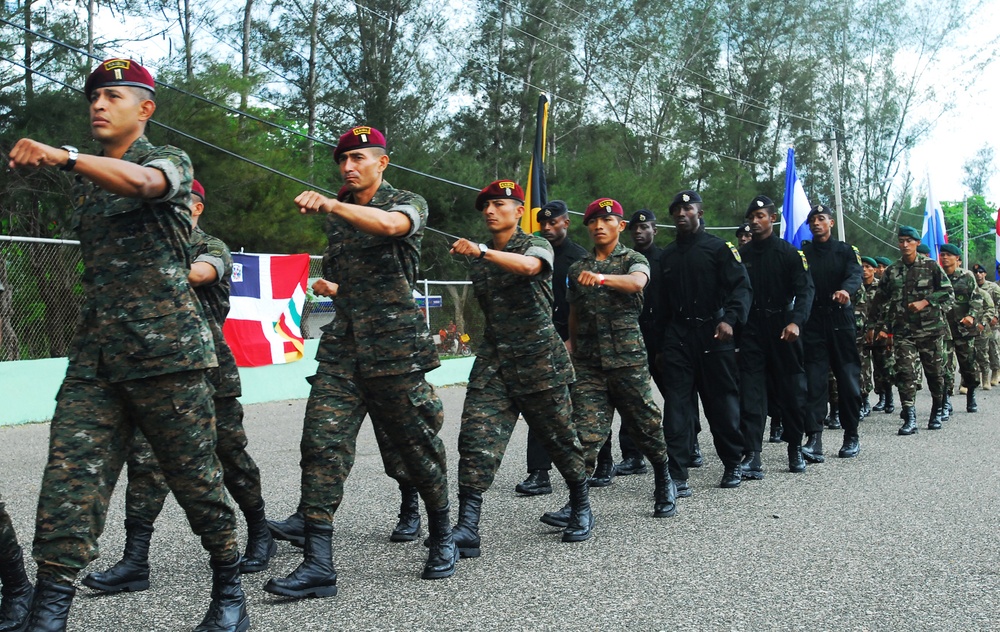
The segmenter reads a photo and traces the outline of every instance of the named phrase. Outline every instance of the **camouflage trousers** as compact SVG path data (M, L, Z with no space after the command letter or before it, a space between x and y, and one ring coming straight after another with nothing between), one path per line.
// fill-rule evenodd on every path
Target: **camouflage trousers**
M884 346L874 346L871 351L873 374L873 381L874 391L879 394L888 394L894 383L894 354L892 350Z
M945 392L950 395L954 389L955 373L955 357L957 357L959 373L961 377L961 386L968 387L978 387L980 382L979 373L976 365L975 350L975 337L964 337L954 336L950 339L945 341L945 360L944 365L945 369L944 384Z
M150 443L167 483L185 513L192 528L215 561L230 561L240 556L235 535L235 516L224 489L222 466L215 452L216 437L212 390L203 371L189 371L116 383L67 377L57 395L57 404L50 431L49 453L39 497L33 551L39 578L62 584L72 583L79 572L98 556L98 539L104 528L108 505L137 428Z
M216 430L217 436L216 453L222 465L225 486L240 509L245 513L263 506L259 470L255 462L246 451L247 439L243 425L243 409L237 397L217 397L214 401L216 413ZM127 460L126 517L153 523L161 512L169 490L149 443L137 429Z
M1000 369L1000 367L994 367L991 356L991 343L994 334L991 332L984 332L977 336L974 343L977 369L980 373L989 376L992 370Z
M459 460L459 486L482 493L488 490L502 461L509 440L519 415L523 415L533 435L542 445L565 480L570 483L577 483L587 479L582 446L573 423L573 407L568 386L564 385L529 394L511 395L498 372L480 388L468 388L465 399L458 442Z
M366 414L371 418L387 470L398 468L403 476L419 492L429 512L448 505L447 471L444 445L438 436L443 420L443 406L432 386L427 383L422 372L375 378L349 378L331 371L328 363L320 362L317 374L309 379L312 387L306 409L301 445L301 498L299 507L309 521L329 524L342 501L345 482L355 462L357 436Z
M1000 329L992 331L989 337L989 354L991 370L1000 370Z
M18 549L18 543L11 519L5 508L2 496L0 496L0 559L6 560L14 556Z
M899 392L901 406L913 406L916 392L921 382L920 368L922 364L932 397L937 400L941 399L945 393L944 338L940 336L929 336L917 338L907 338L895 336L893 344L895 383Z
M873 369L872 350L866 347L863 340L857 341L857 347L861 363L860 383L862 396L867 397L871 394L874 388Z
M623 427L645 457L655 465L664 463L668 459L662 425L662 412L653 398L650 373L646 364L637 366L606 370L599 367L576 366L576 380L571 387L573 407L573 423L578 433L583 450L588 474L593 474L599 452L610 432L615 409L620 413Z

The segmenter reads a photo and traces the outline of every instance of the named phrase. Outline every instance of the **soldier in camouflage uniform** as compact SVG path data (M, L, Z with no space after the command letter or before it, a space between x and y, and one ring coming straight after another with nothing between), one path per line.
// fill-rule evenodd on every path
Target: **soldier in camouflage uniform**
M30 606L33 590L24 568L22 550L18 543L11 519L5 509L2 496L0 496L0 632L9 632L20 630L26 620ZM6 288L0 283L0 296ZM2 328L0 328L0 337L2 337Z
M287 577L268 580L265 591L289 598L335 596L337 575L332 562L332 519L343 498L344 483L354 463L357 434L367 413L387 443L379 447L402 461L429 514L430 552L421 577L435 580L453 575L459 554L453 541L448 508L445 448L438 436L443 420L443 407L432 386L425 381L425 372L441 365L422 313L413 297L422 237L428 214L426 200L412 192L397 190L382 178L389 161L384 135L369 126L358 126L342 135L333 154L346 185L336 200L308 190L294 199L302 213L325 212L328 244L324 257L324 274L329 280L337 315L333 322L324 327L316 358L319 364L306 408L301 445L301 508L305 521L304 561Z
M952 336L946 347L946 369L944 399L944 420L949 417L951 408L949 400L954 384L954 369L951 360L953 354L957 356L962 385L967 391L967 412L978 412L975 392L981 378L976 366L975 351L975 339L985 318L985 305L973 273L959 267L961 260L961 250L953 244L943 244L940 249L942 267L951 282L956 300L947 317Z
M866 343L866 347L870 347L872 356L874 392L879 396L879 400L872 408L873 412L893 413L895 409L893 392L894 376L894 366L893 353L884 340L875 340L870 343ZM884 271L893 262L886 257L879 256L874 258L877 263L873 285L868 296L869 303L873 298ZM867 314L869 322L873 317L870 306Z
M998 348L998 339L1000 335L1000 285L992 281L986 281L987 270L981 264L976 264L973 269L978 285L993 305L989 320L985 325L985 330L976 340L977 356L977 364L982 375L985 389L990 386L1000 384L1000 348Z
M483 189L475 201L493 238L488 246L461 239L452 244L452 254L474 257L470 274L475 295L485 317L485 330L469 380L459 435L459 518L453 534L463 557L480 556L479 526L483 494L490 488L520 413L536 436L566 481L570 492L569 513L563 526L563 542L577 542L589 539L593 523L583 451L573 424L569 385L575 376L567 350L552 321L553 292L551 281L554 259L553 247L544 238L525 234L518 225L525 208L522 187L509 180L498 180Z
M645 347L638 322L643 305L643 288L647 285L650 269L646 257L618 243L626 224L621 206L616 200L601 198L588 205L583 219L595 246L586 258L573 264L570 269L567 297L570 303L570 348L577 377L572 387L573 417L584 450L588 471L592 473L599 452L611 428L614 409L619 411L625 429L655 470L654 517L668 517L676 514L676 487L669 474L660 410L653 397ZM556 523L561 512L552 512L543 517L543 522Z
M247 439L243 425L243 409L238 399L241 394L240 378L235 359L223 335L222 326L229 311L230 285L233 263L231 254L224 242L204 232L197 224L204 210L205 190L198 180L193 180L190 204L193 228L189 247L192 264L187 278L197 295L210 326L220 367L209 370L208 377L214 389L217 439L216 452L223 466L226 487L246 518L248 529L248 543L240 564L241 574L264 571L276 549L265 519L259 468L246 451ZM149 568L148 553L154 523L161 511L169 491L149 443L140 432L136 432L128 457L125 514L126 541L123 559L106 571L90 573L83 580L83 585L105 592L140 591L149 588Z
M155 109L153 76L132 60L115 59L102 62L86 81L92 133L104 149L101 156L82 155L73 147L56 148L22 138L10 153L10 167L54 166L77 174L71 225L81 242L85 299L51 426L49 454L39 498L34 549L39 574L28 630L63 630L73 596L75 576L97 555L97 539L103 530L108 504L137 427L152 446L166 481L210 555L213 571L212 605L197 631L246 630L250 625L240 581L234 511L225 494L222 467L215 452L216 440L212 388L205 371L218 365L211 334L194 291L189 284L191 219L188 205L193 173L188 155L175 147L155 147L144 137L145 126Z
M862 256L862 283L852 298L854 309L856 332L856 342L861 362L861 368L862 418L868 416L872 410L869 399L874 387L872 365L872 350L865 342L870 301L877 286L877 281L874 274L878 264L872 257Z
M902 436L917 432L914 400L920 379L918 362L922 364L931 392L933 403L928 425L929 429L939 429L941 425L942 404L945 392L943 358L944 335L948 330L946 315L955 301L951 281L935 261L917 254L920 234L914 227L900 226L898 236L901 258L886 269L872 302L868 340L880 339L890 343L893 349L895 364L895 379L900 395L902 425L898 432Z

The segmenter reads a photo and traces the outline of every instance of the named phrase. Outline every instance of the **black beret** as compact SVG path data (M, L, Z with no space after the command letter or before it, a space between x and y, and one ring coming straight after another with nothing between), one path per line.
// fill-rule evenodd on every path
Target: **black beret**
M973 267L973 271L976 273L986 273L987 271L985 267L980 264L975 264Z
M686 204L702 203L702 199L699 194L699 193L693 190L684 190L675 195L669 207L669 211L672 212L675 207Z
M536 222L540 222L557 218L568 214L569 210L567 205L561 200L552 200L541 206L536 214Z
M820 204L812 207L810 211L807 216L807 221L813 217L819 215L825 215L833 219L833 213L831 209L824 205Z
M745 217L749 217L755 211L762 209L770 208L773 213L775 208L774 203L771 199L766 196L761 195L752 199L745 213Z
M738 236L744 235L748 235L752 234L749 224L744 223L736 229L735 234Z
M655 223L657 218L653 212L647 209L640 209L633 214L629 220L629 225L638 223L651 222Z

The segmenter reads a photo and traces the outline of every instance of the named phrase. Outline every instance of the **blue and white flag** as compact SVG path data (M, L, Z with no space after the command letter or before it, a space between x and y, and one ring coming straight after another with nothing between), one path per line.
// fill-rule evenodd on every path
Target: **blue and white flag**
M782 223L781 238L800 249L802 240L811 239L811 233L807 221L807 217L811 206L796 172L793 148L789 148L787 156L785 189L782 212Z
M939 260L940 246L949 242L942 208L933 195L930 180L928 176L928 192L926 200L921 242L929 247L929 257L935 261Z

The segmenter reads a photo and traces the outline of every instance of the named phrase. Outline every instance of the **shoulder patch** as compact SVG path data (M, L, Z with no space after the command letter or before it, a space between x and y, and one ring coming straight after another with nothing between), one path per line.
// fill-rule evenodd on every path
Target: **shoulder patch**
M807 259L803 251L802 250L798 250L803 266L804 270L808 271L809 268Z
M857 247L852 245L851 247L856 257L858 265L862 265L860 254L860 253Z
M742 263L741 255L738 250L732 242L726 242L726 244L732 252L737 262Z

